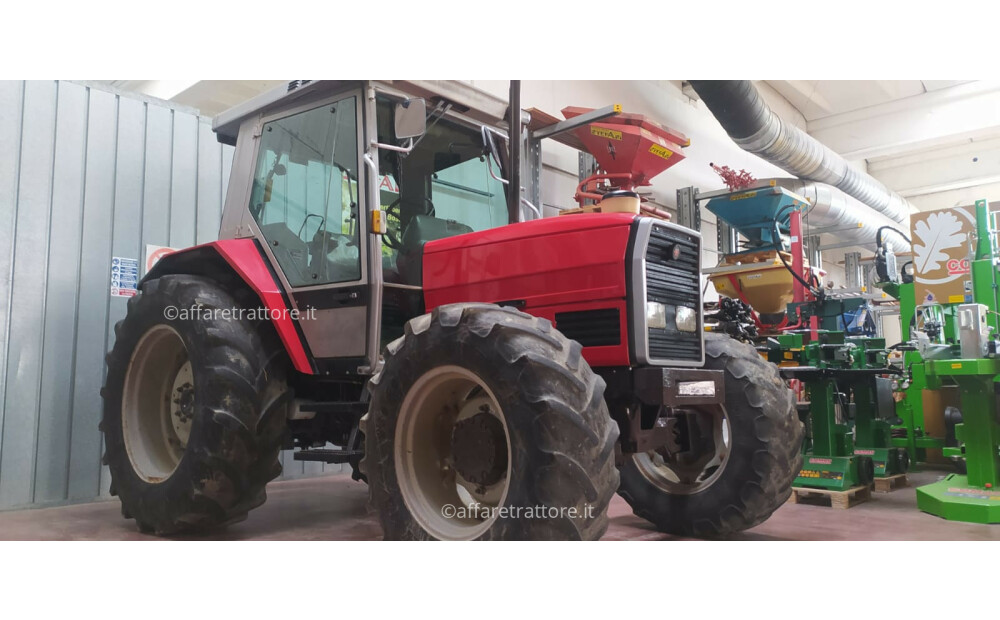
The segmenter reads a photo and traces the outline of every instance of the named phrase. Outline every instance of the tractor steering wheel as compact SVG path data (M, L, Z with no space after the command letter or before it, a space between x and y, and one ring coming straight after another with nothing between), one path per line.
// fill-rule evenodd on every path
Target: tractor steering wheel
M384 236L385 245L391 249L398 250L402 247L402 238L403 234L400 208L401 196L400 196L384 209L386 216L386 232ZM435 216L435 208L433 203L430 198L425 196L423 199L426 203L428 208L425 215Z

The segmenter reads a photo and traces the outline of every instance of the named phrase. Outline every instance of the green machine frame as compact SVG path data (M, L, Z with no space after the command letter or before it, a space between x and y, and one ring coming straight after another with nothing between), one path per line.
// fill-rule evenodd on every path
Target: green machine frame
M919 404L922 390L938 390L947 385L957 385L961 403L961 421L954 428L956 445L941 445L944 455L964 460L966 473L954 473L937 482L920 487L916 490L919 509L946 519L982 523L1000 523L1000 413L998 395L1000 372L1000 361L998 357L998 294L997 271L1000 258L997 251L996 222L984 199L975 205L976 233L969 237L971 290L967 290L964 303L941 304L943 342L931 349L926 344L917 351L908 353L904 358L909 380L905 407L915 424L923 412ZM908 339L920 341L920 329L909 330L908 317L913 317L918 309L912 290L907 294L900 291L903 324ZM914 448L939 447L936 443L918 443L921 438L915 434L907 439Z
M904 473L910 464L906 451L892 444L891 429L895 416L891 379L887 375L885 342L882 338L850 337L839 331L802 331L775 336L768 340L767 359L779 365L783 376L803 382L808 398L800 413L807 428L802 469L794 484L799 487L820 488L841 491L870 484L874 478Z
M935 449L943 452L948 442L945 436L932 435L927 431L924 414L923 391L929 389L939 389L945 386L956 385L950 379L932 380L929 387L921 354L911 346L901 350L901 359L897 366L904 370L904 377L893 384L893 388L900 396L895 405L897 421L891 432L891 446L905 449L913 463L924 463L928 462L927 449ZM900 302L901 343L911 342L911 329L916 311L914 283L881 282L875 285ZM945 321L944 331L953 330L953 316L946 311L944 315Z

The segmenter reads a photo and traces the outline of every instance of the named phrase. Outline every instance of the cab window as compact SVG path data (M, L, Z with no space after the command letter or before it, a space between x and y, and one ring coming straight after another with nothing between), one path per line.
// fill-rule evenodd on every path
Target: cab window
M425 242L509 224L505 185L493 176L501 176L495 162L492 176L485 156L480 132L432 111L427 121L427 130L410 153L406 154L385 150L379 152L380 174L380 203L387 216L388 232L383 238L383 267L385 281L420 285L421 248ZM393 129L393 102L381 98L377 104L378 135L380 142L397 143Z
M358 183L357 104L355 97L348 98L266 123L262 129L250 205L250 210L291 287L356 281L361 279L361 258L358 219Z

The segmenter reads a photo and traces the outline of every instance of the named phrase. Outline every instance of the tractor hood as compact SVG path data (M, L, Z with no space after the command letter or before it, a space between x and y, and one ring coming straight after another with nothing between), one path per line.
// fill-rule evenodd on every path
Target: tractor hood
M627 255L634 222L643 218L630 214L584 214L541 219L429 242L424 246L423 267L423 284L425 307L429 311L440 305L459 302L486 302L512 306L529 313L549 319L570 337L587 343L587 334L573 332L560 318L578 316L583 330L607 330L616 334L627 334ZM628 365L627 339L617 337L616 344L609 346L585 346L584 357L593 365ZM613 314L610 325L590 320L588 312Z
M567 337L582 343L584 357L593 367L631 365L630 350L637 364L701 365L703 356L700 322L700 236L695 232L661 220L624 213L570 215L527 222L428 242L424 247L422 275L426 311L445 304L464 302L482 302L511 306L548 320ZM646 327L648 299L661 303L672 321L681 305L694 310L699 322L696 330L679 333L672 325Z
M423 284L427 309L457 301L477 301L509 304L525 310L544 306L612 298L623 299L626 295L625 262L631 226L637 216L630 214L582 214L536 220L429 242L424 247Z
M487 245L568 234L597 229L623 227L629 227L636 217L633 213L611 213L609 214L582 214L569 216L539 219L428 242L424 248L425 256L441 252L445 252L461 248L483 247Z

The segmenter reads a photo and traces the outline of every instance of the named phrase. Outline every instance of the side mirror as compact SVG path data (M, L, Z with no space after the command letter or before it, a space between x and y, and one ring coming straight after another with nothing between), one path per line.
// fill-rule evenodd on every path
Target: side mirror
M396 104L394 117L395 135L397 139L418 138L426 132L426 107L425 100L421 98L414 98Z

